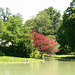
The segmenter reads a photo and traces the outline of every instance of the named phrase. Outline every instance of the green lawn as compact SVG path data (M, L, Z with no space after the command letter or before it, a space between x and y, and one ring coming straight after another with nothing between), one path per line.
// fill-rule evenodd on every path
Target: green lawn
M42 59L38 59L30 58L25 58L17 57L5 56L0 56L0 62L27 62L38 61L42 61Z

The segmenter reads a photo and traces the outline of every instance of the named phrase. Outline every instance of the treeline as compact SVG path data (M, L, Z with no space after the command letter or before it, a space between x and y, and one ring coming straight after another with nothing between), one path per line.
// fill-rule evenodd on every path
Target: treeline
M31 37L26 33L29 32L32 30L36 30L34 31L40 34L42 34L48 37L53 39L57 42L58 42L59 46L59 50L61 51L57 52L57 54L70 54L70 53L75 51L75 25L74 27L75 23L75 0L71 0L73 1L71 2L69 7L65 10L63 17L61 15L60 11L57 10L52 7L47 8L49 9L44 9L44 10L39 12L35 17L33 17L25 22L25 24L23 24L23 20L22 16L18 13L19 14L14 15L10 12L9 8L6 8L6 12L5 13L3 8L0 8L0 43L1 41L0 48L0 55L8 55L15 56L26 57L30 57L30 55L33 51L34 49L34 45L30 42L33 40L29 39ZM11 43L11 45L7 45L10 41Z
M36 16L26 21L24 25L27 27L31 27L30 30L34 30L38 33L42 34L46 36L48 36L53 38L54 36L54 39L60 26L62 22L62 18L60 13L61 12L57 10L52 7L49 7L49 8L39 12L40 13L36 14ZM50 35L51 36L49 36L49 35Z

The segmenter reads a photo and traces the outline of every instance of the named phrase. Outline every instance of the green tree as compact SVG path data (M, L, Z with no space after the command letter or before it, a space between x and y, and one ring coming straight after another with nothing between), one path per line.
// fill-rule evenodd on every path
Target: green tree
M58 30L61 25L62 21L62 17L61 16L60 11L58 11L52 7L49 7L49 8L39 12L35 17L30 19L25 22L25 26L30 27L32 26L32 28L30 28L30 30L34 30L38 33L45 35L56 40L56 35L58 34L56 34Z
M0 10L0 17L2 20L3 21L7 21L7 17L11 15L11 13L9 9L10 8L6 8L5 12L4 10L5 9L1 7Z
M57 51L57 54L66 54L72 52L70 50L70 46L69 48L68 43L65 37L66 37L64 33L63 27L63 23L57 32L57 34L56 39L59 45L60 45L59 48L60 49L58 53Z
M31 37L27 34L28 30L28 28L25 28L23 25L22 21L23 21L19 15L18 16L16 15L12 15L12 16L7 18L7 21L3 22L1 20L2 24L4 25L1 25L1 26L5 25L4 26L5 29L1 31L0 36L1 39L6 41L3 43L4 51L2 51L6 54L5 55L21 56L22 57L29 57L31 52L32 52L33 48L33 45L31 43L31 39L28 38ZM7 45L10 41L12 44L11 46L7 47L6 48L6 43Z
M63 17L63 22L61 26L58 31L57 36L57 40L60 45L59 49L60 47L60 52L61 50L66 54L72 52L74 52L75 50L75 38L74 40L75 36L75 25L74 27L75 23L75 0L71 0L73 1L71 2L69 7L65 10Z
M3 21L0 19L0 33L5 29Z
M46 12L42 12L42 11L38 13L35 18L33 18L29 20L25 23L26 26L30 26L28 25L33 26L33 28L36 32L46 35L53 34L54 31L53 28L52 22L49 18L48 14Z
M71 0L73 1L70 3L70 5L64 13L63 20L63 27L65 34L67 42L68 40L68 44L71 48L71 51L75 51L75 38L74 40L75 36L75 0Z
M55 35L57 31L61 25L62 21L62 17L61 16L60 11L57 10L52 7L50 7L44 10L49 16L50 18L51 21L52 19L52 24L54 27L55 33L54 33Z
M20 31L19 32L20 26L24 25L22 24L22 20L17 17L19 16L14 15L10 17L9 16L6 22L4 22L5 28L6 29L2 32L2 36L1 36L3 40L6 40L7 42L11 41L13 45L13 41L16 42L15 38L16 40L16 35L19 35Z

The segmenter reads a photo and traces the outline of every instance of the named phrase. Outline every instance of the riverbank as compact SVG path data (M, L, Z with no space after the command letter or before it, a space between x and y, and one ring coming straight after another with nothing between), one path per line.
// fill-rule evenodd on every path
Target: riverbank
M58 58L69 59L75 59L75 55L52 55L53 58Z
M18 57L6 56L0 56L0 62L16 62L14 63L19 62L20 63L25 62L23 63L32 62L37 62L44 61L42 59L30 58L24 58ZM52 55L47 57L52 57L52 59L54 58L61 59L59 58L68 59L75 59L75 55Z
M29 58L25 58L17 57L5 56L0 56L0 62L26 62L24 63L29 62L38 62L43 60L41 59Z
M75 55L46 55L43 57L46 61L50 61L55 59L56 60L64 61L73 60L75 61Z
M75 57L75 55L51 55L54 57Z

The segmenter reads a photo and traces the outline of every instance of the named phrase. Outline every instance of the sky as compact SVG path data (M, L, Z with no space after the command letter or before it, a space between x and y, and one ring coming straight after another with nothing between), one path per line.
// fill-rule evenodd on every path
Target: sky
M40 12L38 11L41 11L47 8L52 6L54 9L60 10L62 15L63 15L64 10L68 9L66 8L71 4L69 3L73 0L0 0L0 7L3 7L5 9L7 6L9 8L12 14L15 14L20 13L22 15L24 22L29 19L36 15L38 13Z

